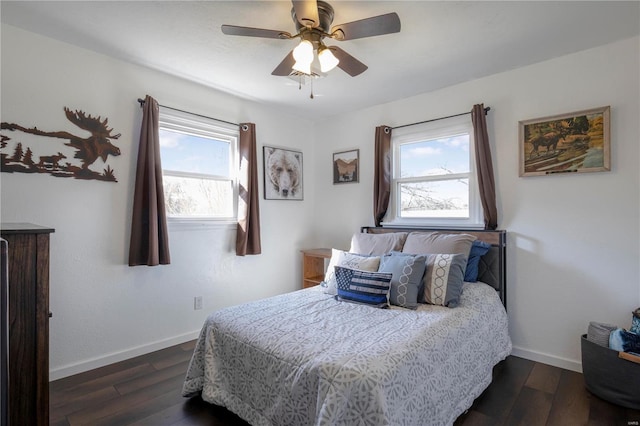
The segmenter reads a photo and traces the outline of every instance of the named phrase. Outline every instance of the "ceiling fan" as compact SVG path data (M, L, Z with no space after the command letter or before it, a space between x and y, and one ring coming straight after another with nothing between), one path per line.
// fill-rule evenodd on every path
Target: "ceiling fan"
M319 0L305 0L297 1L293 0L292 18L296 26L297 33L293 35L288 32L284 31L228 25L221 25L222 32L227 35L234 35L280 39L292 39L300 37L301 41L299 45L291 51L273 71L271 75L286 76L293 74L313 75L311 65L317 54L317 58L322 72L327 72L337 66L351 76L356 76L367 70L367 66L337 46L328 46L323 43L323 38L330 38L339 41L344 41L399 32L401 28L400 20L396 13L390 13L330 27L334 18L334 10L327 2Z

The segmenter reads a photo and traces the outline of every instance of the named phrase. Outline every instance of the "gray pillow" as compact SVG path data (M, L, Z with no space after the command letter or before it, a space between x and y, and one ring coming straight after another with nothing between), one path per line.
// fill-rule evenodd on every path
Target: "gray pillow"
M387 272L392 274L390 294L390 304L411 309L416 309L418 305L418 300L426 265L426 257L422 255L411 255L396 252L382 256L378 272Z
M428 254L426 263L427 267L423 282L424 290L420 302L444 306L452 308L458 306L462 290L466 258L461 254Z
M463 254L465 259L468 259L472 244L477 239L473 235L461 233L462 234L441 232L411 232L407 237L402 252L413 254L434 254L438 253L457 254Z
M349 252L364 255L383 255L393 251L401 251L402 249L408 234L407 232L396 232L392 233L375 234L363 233L357 233L352 236L351 245Z

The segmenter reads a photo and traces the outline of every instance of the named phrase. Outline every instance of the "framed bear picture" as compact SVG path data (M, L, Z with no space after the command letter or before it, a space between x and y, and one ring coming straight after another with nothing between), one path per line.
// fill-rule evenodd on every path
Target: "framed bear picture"
M264 174L264 198L267 200L303 200L303 157L302 152L277 147L263 146Z

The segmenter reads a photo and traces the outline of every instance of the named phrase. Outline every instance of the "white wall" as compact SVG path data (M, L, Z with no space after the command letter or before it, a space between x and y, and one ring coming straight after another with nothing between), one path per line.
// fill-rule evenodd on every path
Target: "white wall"
M63 115L63 105L109 118L109 125L123 135L116 143L123 155L108 159L119 181L114 183L57 178L46 175L0 173L2 222L32 222L56 228L51 240L51 379L60 377L193 338L209 312L225 306L296 289L300 284L300 248L323 246L348 248L350 235L364 225L372 225L373 136L377 124L398 125L470 110L473 104L482 102L491 108L488 119L496 176L500 228L508 230L508 308L515 354L567 368L580 369L579 338L591 320L629 326L631 311L640 305L640 180L638 170L640 129L639 38L632 39L429 93L314 123L206 88L4 25L2 29L1 120L51 130L74 130ZM172 265L151 268L126 266L134 172L141 111L135 99L149 93L164 104L231 121L253 121L257 125L259 150L263 144L299 148L305 155L305 201L297 202L261 201L263 255L240 258L233 254L233 230L170 228ZM518 120L611 105L612 172L518 178ZM331 153L359 147L360 151L360 183L332 185ZM204 310L193 311L193 296L204 296ZM308 134L309 126L315 129L314 138L298 139L300 133Z
M319 166L336 151L359 147L361 156L361 179L359 184L332 186L330 167L318 167L316 180L316 220L323 230L317 242L321 245L348 248L350 235L362 225L373 225L373 151L374 129L377 125L400 125L467 111L477 102L491 107L488 120L498 197L499 227L508 231L508 310L514 354L566 368L580 370L580 335L586 332L589 320L629 327L632 310L640 306L640 227L639 165L640 113L639 61L640 43L638 37L395 102L348 114L317 124L316 139L326 141L315 148ZM518 178L518 121L592 108L611 105L612 172Z
M301 284L300 249L315 244L311 235L312 226L314 162L305 160L305 201L260 201L262 232L262 256L235 257L235 230L226 228L187 229L170 226L171 265L154 267L127 267L130 221L141 113L137 98L150 94L162 104L234 122L249 121L256 123L258 150L265 144L301 149L306 160L313 158L313 144L307 139L298 138L312 125L308 121L278 113L269 107L250 102L160 73L128 64L2 24L2 54L1 121L48 130L82 131L68 122L63 111L63 106L108 118L110 127L123 134L115 143L123 154L107 159L115 173L118 183L58 178L43 174L1 173L1 218L3 222L30 222L56 228L51 238L50 303L53 316L50 322L50 370L53 379L194 338L201 327L207 314L221 307L297 289ZM193 296L203 296L203 310L193 311ZM63 144L53 140L53 154ZM104 165L99 159L94 165L99 172ZM259 177L262 195L262 165L260 160Z

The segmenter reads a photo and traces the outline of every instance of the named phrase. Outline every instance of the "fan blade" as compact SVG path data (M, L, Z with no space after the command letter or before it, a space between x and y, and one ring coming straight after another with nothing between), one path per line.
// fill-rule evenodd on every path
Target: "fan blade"
M300 1L294 0L292 2L296 17L299 23L304 27L310 26L314 28L318 26L320 22L318 11L317 0L304 0Z
M340 62L336 65L351 76L354 77L362 73L369 68L364 64L340 48L336 46L329 46L329 48Z
M257 37L280 39L289 39L292 37L290 33L283 31L263 29L230 25L222 25L221 29L224 34L231 35Z
M335 26L331 29L331 37L337 40L350 40L399 32L401 28L401 24L397 13L391 13Z
M277 76L287 76L291 73L293 65L295 64L295 60L293 56L293 52L292 50L274 70L273 70L271 74Z

